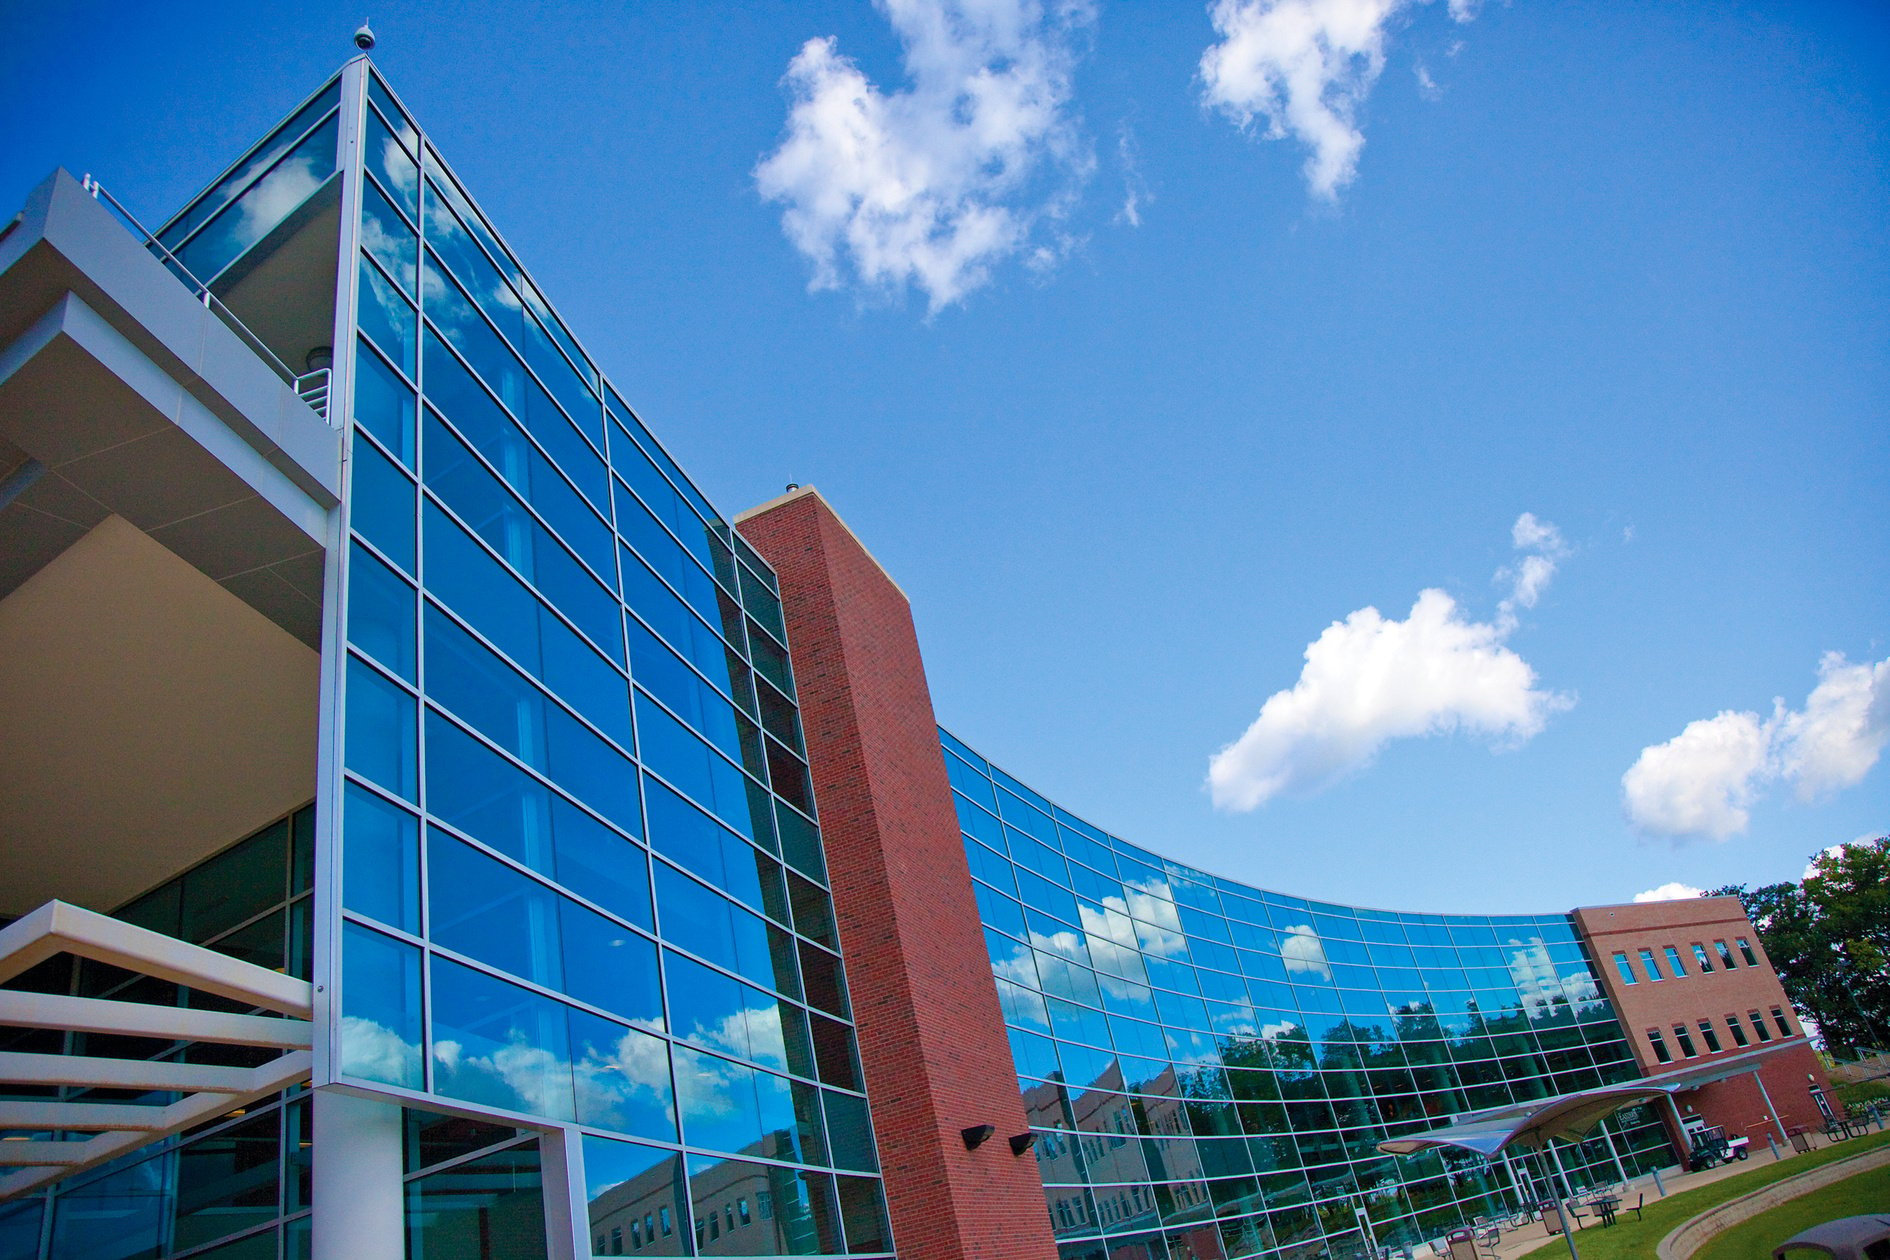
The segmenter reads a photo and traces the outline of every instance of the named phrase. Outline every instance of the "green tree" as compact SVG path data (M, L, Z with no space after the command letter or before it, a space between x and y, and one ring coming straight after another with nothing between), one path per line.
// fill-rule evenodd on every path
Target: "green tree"
M1801 1016L1814 1020L1833 1053L1890 1046L1890 836L1818 853L1802 882L1772 884L1753 889L1731 884L1706 895L1737 895L1756 928L1787 993Z

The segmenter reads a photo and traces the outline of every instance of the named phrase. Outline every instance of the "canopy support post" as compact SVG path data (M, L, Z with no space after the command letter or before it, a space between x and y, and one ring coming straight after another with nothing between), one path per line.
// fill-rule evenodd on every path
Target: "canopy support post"
M1759 1069L1755 1067L1750 1074L1757 1085L1768 1112L1772 1119L1774 1128L1778 1131L1781 1141L1789 1147L1789 1139L1786 1134L1780 1117L1770 1098Z
M1572 1196L1572 1189L1558 1152L1555 1148L1553 1139L1545 1136L1543 1141L1550 1154L1557 1172L1560 1176L1565 1195L1557 1201L1557 1211L1561 1218L1561 1230L1573 1260L1580 1260L1573 1234L1572 1223L1566 1209L1567 1199Z
M1607 1127L1609 1117L1600 1122L1599 1127L1617 1171L1624 1193L1626 1188L1628 1180L1624 1165L1621 1159L1615 1142Z

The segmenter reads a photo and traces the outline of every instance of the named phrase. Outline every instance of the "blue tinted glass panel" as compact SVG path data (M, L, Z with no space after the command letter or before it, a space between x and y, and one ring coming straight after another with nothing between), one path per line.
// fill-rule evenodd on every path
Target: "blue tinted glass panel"
M418 171L414 160L402 147L379 116L371 110L366 115L363 154L367 169L410 217L418 217Z
M624 828L641 830L633 763L545 697L528 679L487 651L443 614L431 606L427 611L426 653L430 694L476 729Z
M421 1050L420 951L412 946L355 924L343 924L343 1000L346 1017L342 1023L341 1071L347 1075L413 1089L421 1088Z
M319 93L292 118L255 149L234 169L160 232L159 239L173 249L192 230L222 208L258 174L269 169L326 114L335 108L338 97L338 86L331 82L327 89Z
M434 942L519 977L556 990L563 987L562 955L559 946L559 898L554 892L516 870L438 831L431 831L427 843L431 937Z
M402 461L411 466L413 459L414 393L366 341L359 345L356 364L354 418Z
M636 1137L676 1142L677 1136L668 1043L646 1032L577 1010L569 1011L577 1117L580 1123Z
M622 1241L624 1254L687 1255L685 1240L689 1235L691 1217L682 1192L682 1159L671 1151L586 1134L582 1141L589 1226L593 1241L593 1254L614 1254Z
M576 623L611 660L620 662L620 608L612 592L587 570L470 451L430 410L426 420L424 481L447 505L516 571L537 588L553 606Z
M335 170L337 124L333 116L298 144L293 151L241 194L175 254L199 283L211 284L228 265L288 219L318 191Z
M627 748L632 743L627 680L457 524L429 503L426 508L425 536L428 590L453 608L518 664L568 701L601 730Z
M361 262L357 304L358 326L390 360L411 378L415 374L416 316L413 306L364 255Z
M662 1030L664 1023L654 944L629 929L568 899L561 899L558 908L563 968L562 991L574 998L609 1011L644 1029Z
M606 524L565 478L565 474L591 474L597 488L586 486L583 494L602 503L603 468L586 463L562 472L528 437L429 326L424 335L428 401L442 412L458 431L599 575L606 577L614 570L614 547Z
M409 800L417 800L417 706L414 697L358 658L350 658L347 671L346 768Z
M383 454L369 443L357 439L352 444L353 483L350 498L350 522L353 530L367 539L404 570L413 572L415 557L415 489L413 483Z
M356 784L348 783L345 790L345 849L343 898L346 908L413 934L420 931L419 826L417 817Z
M432 1060L435 1092L472 1103L562 1120L576 1119L567 1006L435 955L431 962L433 1023Z
M648 861L641 849L440 715L428 713L427 780L429 809L435 816L630 921L647 928L651 922Z
M352 545L349 563L348 636L351 643L409 682L415 681L417 625L417 591L380 560L356 543Z
M635 704L640 741L638 750L645 764L709 808L726 823L748 836L754 833L749 811L748 784L740 771L693 732L639 693Z
M383 193L371 182L364 185L362 203L362 244L393 278L402 290L410 295L414 293L417 279L417 241L412 228L396 211Z

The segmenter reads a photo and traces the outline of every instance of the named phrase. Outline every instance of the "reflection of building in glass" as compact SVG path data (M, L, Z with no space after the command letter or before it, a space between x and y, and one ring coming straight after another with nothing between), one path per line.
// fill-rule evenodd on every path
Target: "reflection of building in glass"
M370 61L355 59L151 236L98 188L56 173L0 236L0 623L10 681L0 727L9 815L0 868L0 1093L0 1258L197 1254L339 1258L573 1256L598 1244L587 1199L610 1200L602 1249L664 1253L882 1255L891 1250L775 574L697 490L596 365ZM626 1151L670 1166L647 1226L622 1205Z
M1245 1255L1258 1246L1358 1235L1351 1208L1364 1202L1381 1241L1441 1232L1461 1216L1495 1213L1513 1192L1500 1172L1456 1167L1439 1157L1402 1163L1375 1150L1377 1141L1432 1127L1437 1119L1636 1077L1619 1021L1595 989L1589 959L1568 915L1500 918L1398 914L1309 902L1224 881L1137 849L1067 814L945 734L944 750L1000 996L1032 1125L1049 1206L1067 1254L1087 1254L1076 1239L1120 1249L1120 1236L1192 1255ZM1671 1161L1658 1116L1639 1111L1618 1117L1587 1153L1590 1180L1613 1175L1616 1153L1630 1173Z

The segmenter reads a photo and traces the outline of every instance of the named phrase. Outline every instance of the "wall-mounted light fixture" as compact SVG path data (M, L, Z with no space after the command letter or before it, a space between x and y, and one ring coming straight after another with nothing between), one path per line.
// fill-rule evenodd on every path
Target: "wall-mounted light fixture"
M1033 1131L1014 1135L1009 1138L1009 1145L1013 1156L1021 1156L1032 1148L1037 1135Z
M975 1150L993 1135L996 1128L990 1124L980 1124L961 1129L961 1136L967 1150Z

